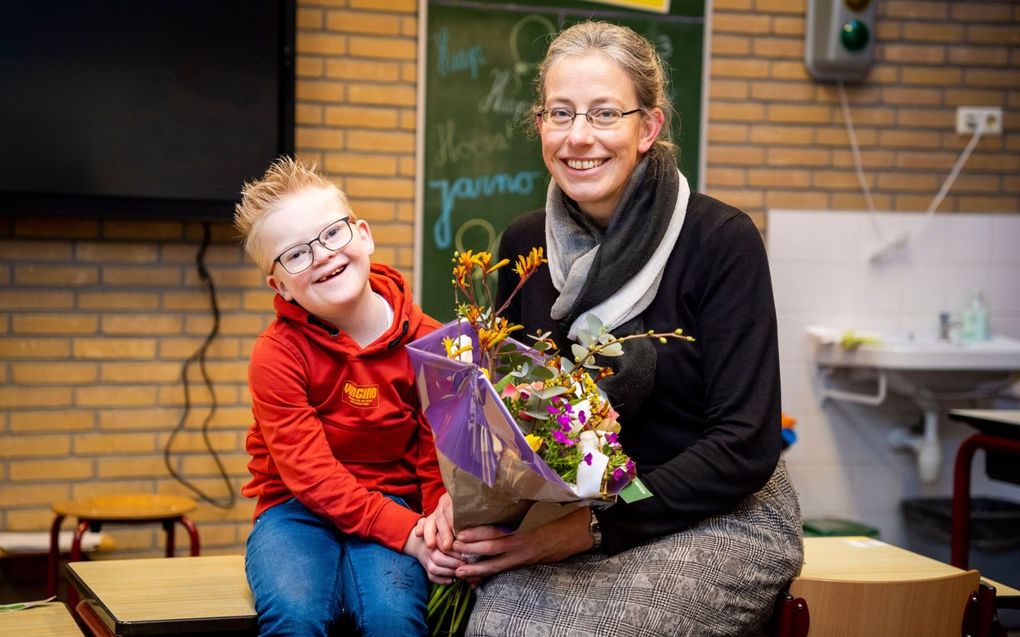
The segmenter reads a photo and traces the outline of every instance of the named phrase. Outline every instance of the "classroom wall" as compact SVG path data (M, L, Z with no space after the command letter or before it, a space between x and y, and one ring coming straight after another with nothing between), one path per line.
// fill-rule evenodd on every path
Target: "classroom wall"
M78 495L128 490L188 493L170 478L163 464L163 450L183 411L182 366L212 327L209 301L194 264L203 228L193 223L41 219L17 216L0 219L0 518L0 531L42 531L50 524L49 502ZM1020 2L880 2L877 62L867 82L848 93L877 207L892 210L924 209L967 140L953 133L956 104L1003 106L1006 136L983 140L941 210L975 212L1020 211ZM416 0L298 0L297 146L300 156L314 160L349 193L356 212L371 223L377 244L376 259L413 273L414 156L418 11ZM772 0L715 0L713 9L707 168L708 192L746 209L764 230L768 208L857 209L862 208L834 90L808 81L801 61L805 2ZM244 435L250 420L244 370L253 338L271 318L269 292L235 243L231 227L213 225L213 245L206 256L223 319L207 365L219 407L211 422L212 439L236 487L246 481ZM190 374L193 408L171 457L176 469L215 497L227 494L199 433L211 399L195 370ZM196 513L206 553L239 551L250 526L251 502L242 502L225 511L204 503ZM160 533L141 527L110 530L123 554L159 554Z
M825 381L814 363L815 347L806 334L808 326L859 331L889 340L912 338L928 343L938 338L940 312L947 312L956 323L978 289L982 291L988 307L991 333L1020 340L1020 214L939 214L793 210L769 210L767 243L778 318L783 408L797 419L798 442L784 454L806 518L830 516L862 522L878 530L883 540L902 546L925 544L900 510L903 499L948 496L952 494L953 461L960 442L977 430L941 416L938 429L941 453L936 480L922 482L915 453L894 449L887 438L897 428L909 429L921 424L919 397L906 395L894 380L884 401L876 407L826 398L822 389L828 381L832 386L874 395L877 382L872 378L858 379L858 384L847 385L845 377ZM977 407L1019 408L1020 385L997 392L994 398L976 391L971 397L939 395L941 409ZM1017 486L984 478L984 454L976 454L972 493L1019 501ZM910 242L879 260L869 259L880 239L905 229L913 233ZM948 558L948 542L940 557Z

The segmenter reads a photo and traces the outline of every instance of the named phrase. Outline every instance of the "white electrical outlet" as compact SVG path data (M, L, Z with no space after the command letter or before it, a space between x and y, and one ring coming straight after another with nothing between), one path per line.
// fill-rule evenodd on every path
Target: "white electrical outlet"
M958 134L972 134L977 130L981 130L984 135L1003 135L1003 124L1002 119L1003 115L1001 107L977 107L961 106L957 108L956 129Z

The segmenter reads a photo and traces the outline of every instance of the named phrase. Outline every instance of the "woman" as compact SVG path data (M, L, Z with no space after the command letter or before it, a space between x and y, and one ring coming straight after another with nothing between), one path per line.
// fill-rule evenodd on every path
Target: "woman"
M775 312L766 257L756 226L741 211L691 191L678 169L668 134L669 107L663 69L651 43L626 27L588 21L567 29L554 40L539 72L536 123L545 163L552 176L545 209L519 217L502 236L501 257L512 257L544 245L550 265L530 280L505 315L531 332L548 330L562 348L592 311L618 335L683 328L695 342L632 340L604 387L621 416L621 441L653 497L596 511L583 508L537 530L510 535L491 526L463 530L452 544L452 551L489 558L457 568L457 577L483 579L467 631L468 635L745 635L763 627L778 594L799 571L802 559L799 506L780 459L780 394ZM499 284L504 297L517 282L510 273Z

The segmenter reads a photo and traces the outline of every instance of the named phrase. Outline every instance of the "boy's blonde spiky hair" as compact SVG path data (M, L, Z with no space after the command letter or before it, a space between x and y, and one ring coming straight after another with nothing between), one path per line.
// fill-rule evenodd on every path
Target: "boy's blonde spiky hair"
M289 196L308 188L320 188L333 191L342 207L348 212L352 221L356 219L345 194L340 188L319 174L314 163L308 164L288 156L282 156L274 160L260 179L245 183L241 191L241 202L235 205L234 224L244 243L245 252L265 271L269 265L261 262L267 258L259 252L259 229L261 222Z

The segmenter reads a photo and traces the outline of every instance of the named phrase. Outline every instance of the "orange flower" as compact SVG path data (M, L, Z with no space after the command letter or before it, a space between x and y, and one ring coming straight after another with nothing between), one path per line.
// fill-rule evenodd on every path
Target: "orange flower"
M525 278L531 276L538 268L543 263L547 263L547 260L543 258L543 248L539 247L534 247L527 256L521 255L518 256L514 270L520 277Z
M479 342L479 346L482 351L492 351L513 332L524 328L519 325L511 325L505 317L497 317L492 328L484 327L480 327L478 332Z
M454 266L453 271L453 277L454 275L453 283L462 290L467 290L470 284L471 270L462 265L459 264Z

